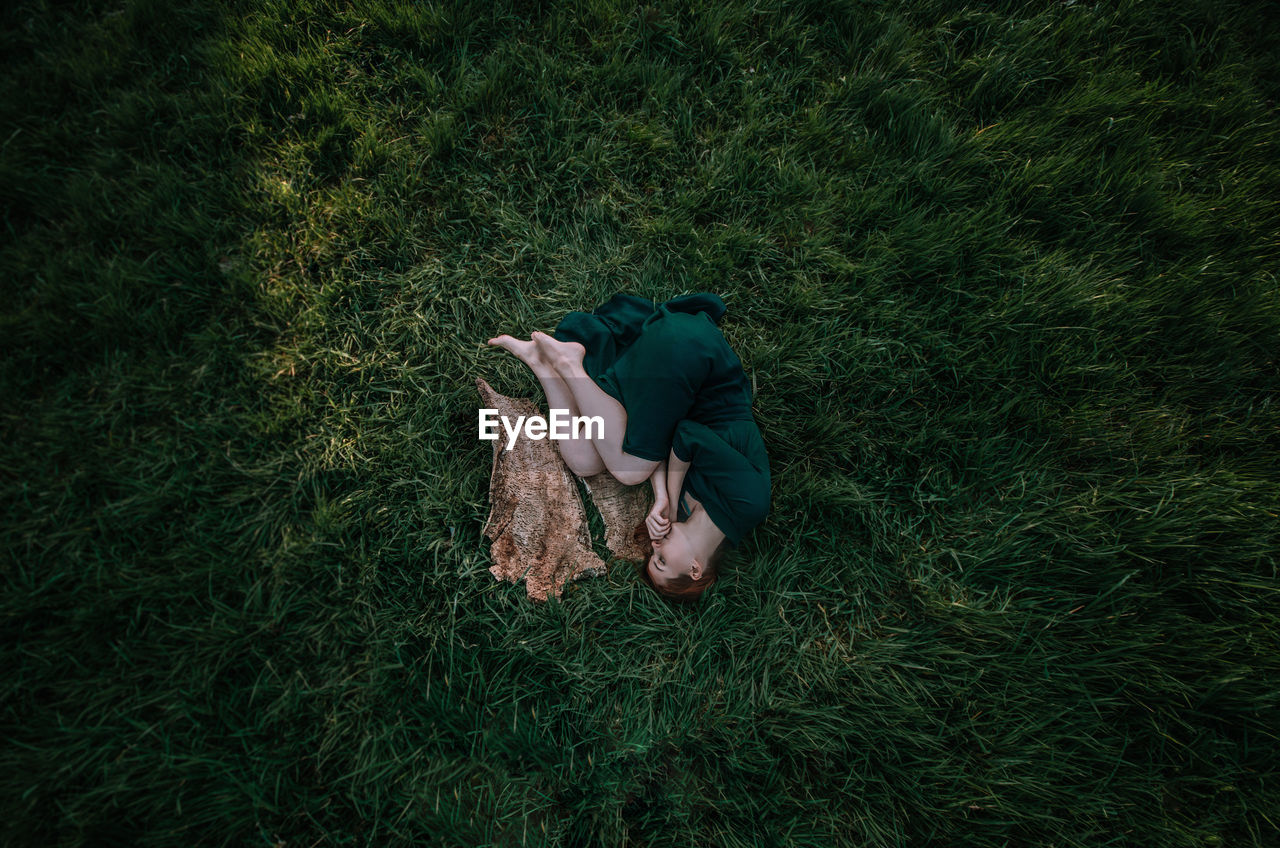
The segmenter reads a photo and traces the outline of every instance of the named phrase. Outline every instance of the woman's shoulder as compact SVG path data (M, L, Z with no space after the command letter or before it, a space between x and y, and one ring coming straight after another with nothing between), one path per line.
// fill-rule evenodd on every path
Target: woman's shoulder
M692 454L696 449L702 456L704 465L709 462L714 463L727 459L729 464L746 463L757 473L762 474L767 479L770 473L769 460L760 429L753 418L706 423L686 418L679 422L674 433L673 446L680 458Z
M749 453L759 449L763 449L763 437L757 421L751 416L724 422L714 427L726 441L744 453Z

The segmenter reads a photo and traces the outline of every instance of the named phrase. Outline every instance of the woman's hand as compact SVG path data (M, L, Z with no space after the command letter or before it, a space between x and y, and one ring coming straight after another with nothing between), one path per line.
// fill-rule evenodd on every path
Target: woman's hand
M664 496L655 500L654 505L647 516L645 522L651 540L664 538L669 533L670 525L668 514L668 498Z

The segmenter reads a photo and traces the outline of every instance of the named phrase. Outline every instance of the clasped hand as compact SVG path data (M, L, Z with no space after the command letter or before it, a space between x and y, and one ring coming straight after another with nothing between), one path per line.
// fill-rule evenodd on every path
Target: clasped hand
M669 502L665 496L657 499L647 516L645 522L651 541L666 537L669 532L670 526L668 515Z

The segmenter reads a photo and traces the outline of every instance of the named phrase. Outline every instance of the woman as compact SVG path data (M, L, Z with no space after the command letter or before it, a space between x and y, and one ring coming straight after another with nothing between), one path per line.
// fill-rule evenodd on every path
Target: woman
M702 293L675 298L657 305L647 299L620 293L591 313L571 312L559 323L553 337L536 331L528 342L504 334L488 341L515 354L533 370L546 393L549 409L568 409L571 416L600 417L604 433L555 441L567 465L577 476L588 477L606 470L625 486L651 482L655 503L644 523L654 550L645 563L645 576L663 596L685 600L697 599L716 579L721 558L768 515L770 496L770 477L767 453L751 411L751 392L740 362L716 326L726 307L718 295Z

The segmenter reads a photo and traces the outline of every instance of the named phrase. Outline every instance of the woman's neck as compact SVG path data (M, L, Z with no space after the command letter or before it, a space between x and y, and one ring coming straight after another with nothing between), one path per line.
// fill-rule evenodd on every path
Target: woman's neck
M705 563L726 537L724 533L716 526L700 503L692 505L692 511L684 524L693 546L695 558Z

